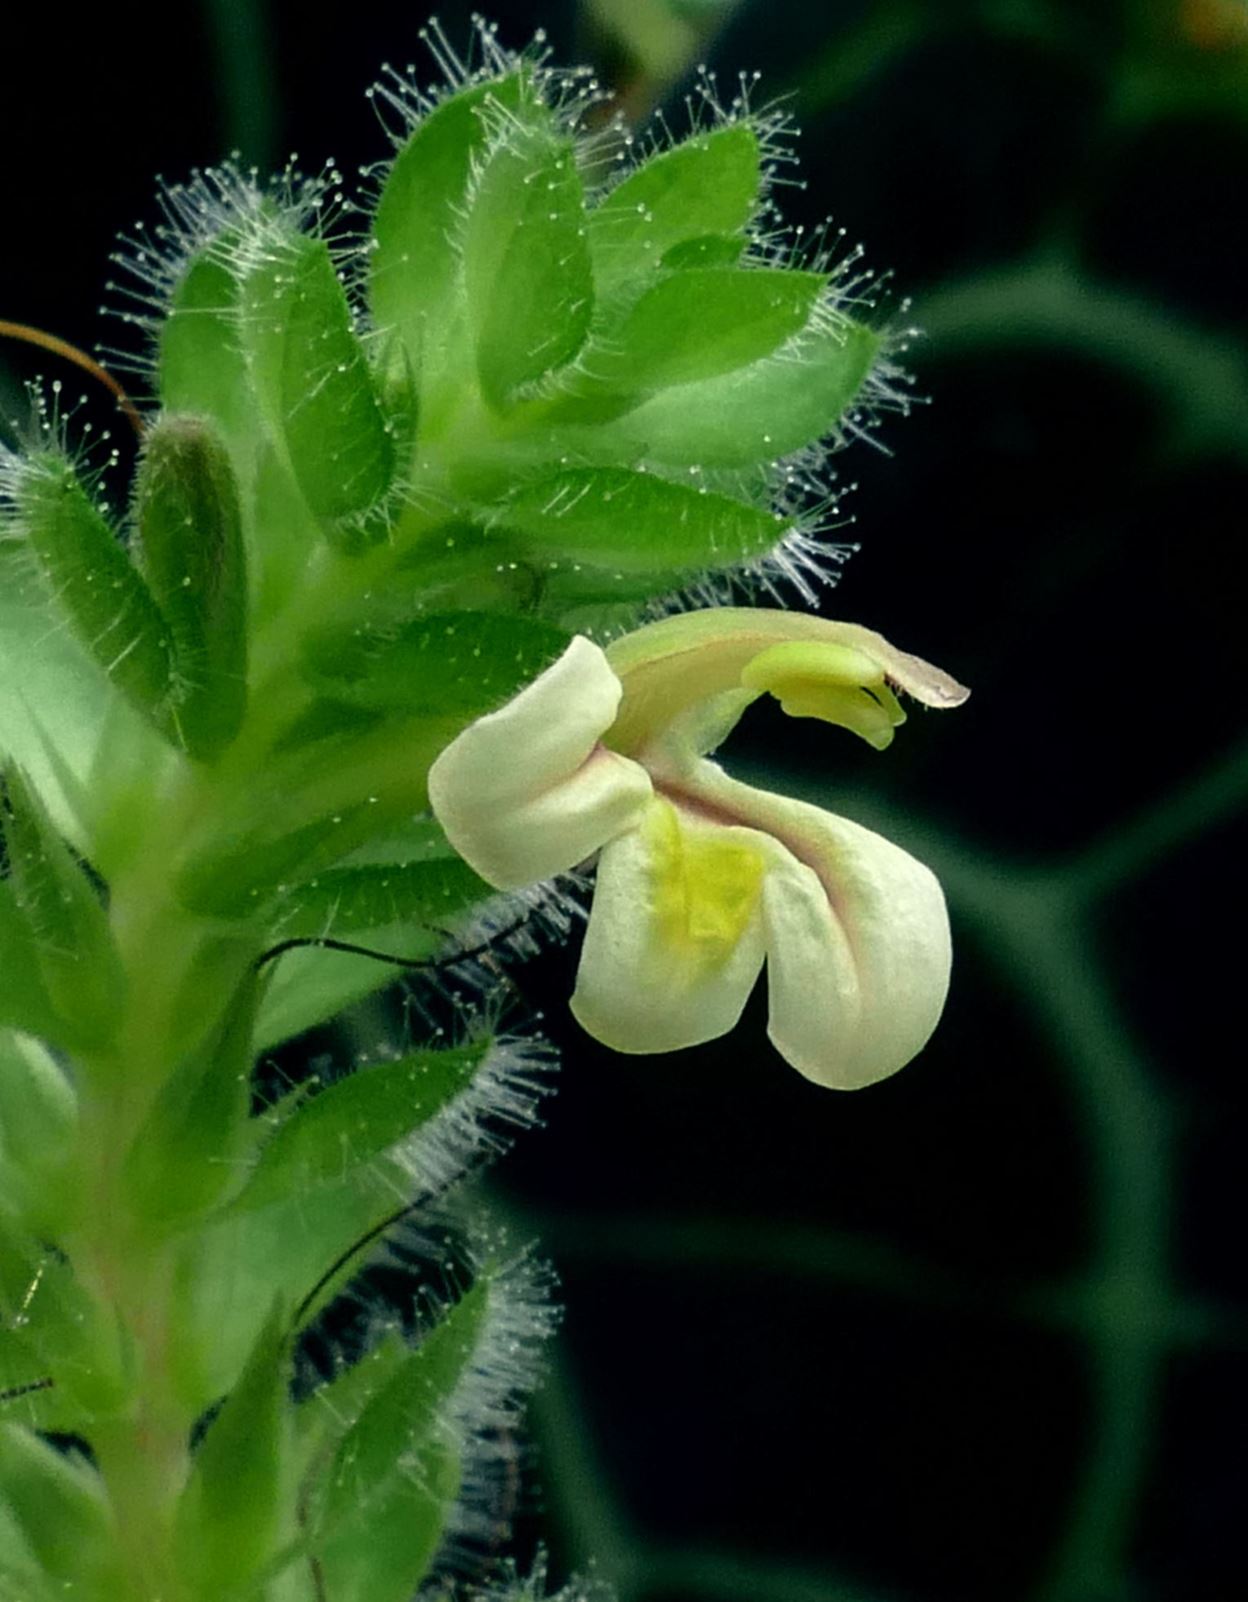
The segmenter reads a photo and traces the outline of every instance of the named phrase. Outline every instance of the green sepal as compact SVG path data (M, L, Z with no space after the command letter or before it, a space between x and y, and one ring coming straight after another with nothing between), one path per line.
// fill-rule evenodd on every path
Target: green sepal
M238 334L239 289L235 275L222 259L229 240L221 235L191 256L170 296L168 313L160 327L157 362L159 392L163 406L169 411L204 415L212 418L230 439L243 443L256 429L258 419Z
M340 1181L350 1170L400 1146L466 1089L482 1065L493 1044L488 1037L456 1048L416 1050L393 1061L362 1067L305 1100L290 1112L261 1148L250 1180L232 1204L234 1211L245 1211L305 1195L312 1189Z
M322 526L312 514L297 485L283 451L271 438L258 439L248 500L253 610L253 632L257 632L284 609L303 577L313 553L317 551L323 536Z
M56 1238L71 1222L76 1209L76 1188L69 1166L77 1125L78 1101L71 1081L43 1045L30 1036L0 1030L0 1192L22 1226L42 1238Z
M42 1576L35 1572L34 1566L36 1561L12 1516L0 1508L0 1602L63 1602L63 1592L50 1577Z
M84 1419L113 1416L129 1397L129 1382L119 1329L78 1281L69 1262L54 1249L6 1228L0 1232L0 1314L12 1363L22 1363L34 1377L51 1377L65 1415Z
M292 950L281 957L258 1018L256 1040L257 1050L268 1050L330 1019L396 981L399 972L372 957L318 948ZM394 929L356 931L356 941L374 948L379 940L394 940L390 950L410 961L434 957L442 938L418 927L405 929L399 937Z
M586 353L584 384L629 394L687 384L737 369L770 355L806 327L827 280L824 275L780 269L707 267L672 273L649 288L618 324L610 325L601 336L601 348Z
M9 854L9 880L15 904L33 939L37 964L53 1008L82 1041L102 1042L113 1034L126 981L100 896L51 823L41 801L15 767L4 778L7 811L3 830ZM24 964L18 957L19 975Z
M0 1602L60 1602L52 1589L55 1583L50 1576L39 1577L39 1564L22 1531L20 1521L4 1504L0 1502ZM7 1418L8 1423L18 1422Z
M485 399L496 408L506 407L518 391L563 367L577 355L587 336L595 301L582 189L573 140L542 127L504 126L473 188L461 246L469 325L474 339L478 377Z
M87 1436L93 1424L98 1423L102 1415L89 1409L60 1385L34 1346L24 1339L20 1330L0 1329L0 1415L7 1421L36 1431Z
M368 538L367 520L390 490L394 474L393 441L376 393L374 379L354 329L351 311L327 245L321 240L292 233L273 240L262 262L244 278L241 297L243 337L253 381L279 439L283 441L298 488L329 541L351 552ZM371 537L382 538L385 528L377 523Z
M304 653L305 670L340 698L365 706L405 711L413 716L474 716L500 705L559 656L569 637L553 623L502 613L455 611L429 613L392 630L371 632L360 628L327 629L306 639Z
M374 363L379 398L390 434L395 463L410 461L417 439L421 415L421 403L419 377L405 347L396 335L388 338L379 337ZM386 510L396 520L401 520L406 507L400 504ZM393 525L387 533L395 537Z
M709 234L681 241L664 254L660 264L664 269L732 267L738 266L747 242L739 235Z
M107 1499L98 1473L81 1458L55 1449L22 1426L0 1422L0 1496L43 1572L68 1587L117 1583L115 1537ZM108 1594L106 1589L91 1594Z
M407 1602L429 1573L438 1552L449 1515L461 1488L461 1468L456 1452L441 1442L425 1439L406 1461L406 1470L389 1475L384 1487L368 1495L369 1523L357 1523L326 1539L319 1551L320 1568L336 1602Z
M283 938L319 936L346 937L365 930L416 926L441 932L473 905L491 894L490 887L452 850L434 820L418 820L401 859L379 857L369 850L370 860L348 861L288 890L275 907L274 928Z
M604 572L665 577L675 581L692 572L749 563L768 553L792 526L786 519L723 495L699 490L646 473L617 468L570 468L522 487L497 514L500 526L522 536L551 569L566 574L580 563Z
M760 155L757 137L747 124L737 123L694 137L650 157L615 186L590 214L590 237L599 283L645 274L654 269L674 246L709 235L738 235L748 226L758 210L761 181Z
M707 468L738 468L774 461L834 433L862 391L881 344L881 336L863 325L850 323L844 329L803 338L793 353L774 357L703 382L678 386L653 396L627 416L602 428L595 443L599 449L614 448L620 455L642 457L666 466L697 464Z
M212 424L202 417L166 414L152 426L145 438L136 494L141 568L172 633L177 687L173 717L187 750L198 758L211 759L235 738L245 711L247 682L247 578L238 490L227 449Z
M167 709L172 687L173 653L170 631L143 579L123 549L106 519L85 493L71 466L55 456L31 462L18 491L20 522L62 611L96 664L162 732L169 733Z
M465 1293L368 1401L355 1422L342 1436L318 1496L311 1497L312 1544L323 1570L328 1593L340 1602L406 1602L428 1570L459 1488L461 1468L455 1442L440 1428L479 1351L490 1308L490 1281L483 1276Z
M54 1378L29 1344L23 1340L20 1331L0 1327L0 1391L3 1395L0 1411L6 1421L23 1425L29 1429L73 1431L85 1422L81 1416L66 1412ZM0 1542L0 1552L6 1550Z
M339 746L377 728L384 719L383 714L349 703L322 697L313 701L291 721L273 743L272 750L275 756L304 755L313 747Z
M41 968L39 950L34 933L18 904L11 885L6 879L0 879L0 976L0 1025L65 1043L76 1036L73 1027L60 1018L48 992Z
M374 326L398 338L414 373L421 376L430 359L430 347L446 339L449 307L460 262L453 240L461 223L473 162L485 148L487 135L484 117L492 106L514 112L525 95L523 76L518 73L471 86L448 98L420 122L392 163L381 193L374 221L369 283L370 305Z
M103 799L92 774L106 729L112 734L123 724L140 731L154 747L158 739L148 723L110 685L71 629L64 628L51 587L26 542L0 540L0 719L0 767L20 763L39 790L59 831L84 851L93 828L95 807Z
M377 1161L354 1169L347 1178L288 1201L241 1213L227 1210L184 1237L176 1274L177 1292L169 1346L170 1377L183 1404L192 1412L200 1411L233 1386L269 1314L274 1295L281 1294L301 1327L317 1314L365 1264L368 1256L353 1249L393 1216L411 1182L396 1164Z
M286 880L313 872L322 863L328 865L358 844L355 829L365 816L361 805L344 812L335 812L294 828L282 828L281 820L262 822L216 848L195 854L174 880L174 894L186 909L204 916L227 919L249 919L271 907Z
M176 1508L174 1543L182 1571L205 1596L248 1595L248 1582L268 1563L287 1532L282 1527L287 1450L291 1410L289 1406L290 1336L289 1310L278 1295L240 1375L195 1454L191 1474Z
M122 1182L131 1210L158 1231L174 1230L211 1210L228 1191L238 1188L242 1165L254 1146L256 1131L249 1115L251 1070L254 1058L253 1035L260 979L252 966L239 982L218 1026L168 1077L123 1162Z
M396 562L389 568L388 581L343 601L320 624L328 630L359 628L369 631L395 629L433 609L518 610L522 608L493 601L493 595L505 593L506 576L497 572L502 556L488 529L463 517L457 517L430 527L421 528L408 545L402 520L396 528ZM508 486L515 482L515 468L511 463L497 464L498 451L489 453L490 470ZM468 602L447 602L443 597L458 590L468 590L473 596ZM457 474L450 487L457 497L462 493Z
M301 1479L327 1467L329 1454L348 1430L354 1426L366 1406L392 1379L409 1355L409 1347L396 1329L390 1329L360 1358L311 1393L296 1409L293 1425L293 1452Z
M227 829L215 829L207 822L199 838L187 841L173 879L175 895L188 910L229 919L269 916L290 884L310 879L421 810L427 803L426 781L430 765L464 721L461 715L402 714L364 718L362 726L271 757ZM347 702L345 693L328 698Z

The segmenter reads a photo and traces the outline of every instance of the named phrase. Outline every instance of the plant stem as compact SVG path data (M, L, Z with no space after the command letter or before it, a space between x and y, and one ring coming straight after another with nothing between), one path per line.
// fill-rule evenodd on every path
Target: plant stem
M358 761L300 764L274 755L274 746L315 694L299 674L291 642L332 607L385 579L397 556L385 547L351 564L323 552L253 655L250 711L234 744L211 766L172 757L139 776L126 775L122 836L130 837L110 867L109 919L124 978L110 1041L78 1058L80 1154L83 1206L63 1245L116 1343L117 1399L90 1424L90 1438L116 1522L123 1602L213 1602L181 1568L175 1527L177 1503L191 1473L191 1434L204 1399L185 1380L201 1359L177 1346L211 1342L210 1331L186 1328L180 1278L217 1204L181 1222L154 1212L149 1195L137 1199L128 1164L171 1077L217 1029L268 934L263 915L230 921L196 913L177 899L181 875L234 849L257 819L285 822L347 809L380 791L369 813L379 823L420 806L425 769L445 736L440 728L407 744L387 736L354 749Z

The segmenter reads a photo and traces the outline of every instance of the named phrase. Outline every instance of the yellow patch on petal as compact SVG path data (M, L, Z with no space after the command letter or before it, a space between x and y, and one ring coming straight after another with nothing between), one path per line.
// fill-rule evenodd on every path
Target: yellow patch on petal
M766 864L763 852L737 840L723 838L721 829L687 829L671 803L660 798L650 809L642 828L649 861L653 913L658 937L673 954L705 971L725 962L740 941L759 905Z
M796 717L812 717L847 728L881 751L891 743L894 729L906 720L904 711L886 682L883 666L853 646L822 642L792 641L774 645L753 658L742 671L741 682L748 689L768 692L780 701L784 713Z

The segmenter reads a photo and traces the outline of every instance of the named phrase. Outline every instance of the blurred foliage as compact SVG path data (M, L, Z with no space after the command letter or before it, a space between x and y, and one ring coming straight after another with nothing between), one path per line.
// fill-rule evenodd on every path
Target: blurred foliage
M637 118L659 104L676 125L693 65L764 74L758 100L791 94L808 182L785 209L813 229L830 207L914 298L915 368L932 405L849 457L864 545L826 609L884 628L976 687L957 728L915 719L886 758L843 749L832 772L805 763L801 729L755 718L738 745L742 777L784 748L788 773L766 779L879 825L942 873L958 928L958 971L946 1021L921 1063L863 1097L834 1098L803 1083L771 1055L757 1006L734 1041L661 1063L614 1058L579 1037L563 1013L574 951L520 976L571 1057L545 1131L524 1141L501 1174L512 1207L562 1268L569 1312L562 1365L537 1406L546 1534L569 1565L593 1556L627 1602L1226 1602L1248 1593L1242 1540L1248 1291L1241 1247L1243 1052L1235 1038L1248 788L1248 727L1233 690L1247 671L1242 523L1248 480L1248 223L1248 9L1238 0L743 0L735 6L592 0L493 7L513 40L542 22L563 60L592 52ZM91 343L94 269L115 216L144 210L153 170L177 174L235 144L263 164L288 145L351 162L375 147L357 95L387 53L413 52L411 7L363 0L341 24L311 29L293 0L243 6L217 0L179 18L188 72L147 79L135 32L87 14L60 60L56 115L10 50L3 71L8 127L40 123L43 159L8 210L32 235L0 264L0 311ZM144 103L68 208L45 181L83 159L83 129L115 129L117 105Z

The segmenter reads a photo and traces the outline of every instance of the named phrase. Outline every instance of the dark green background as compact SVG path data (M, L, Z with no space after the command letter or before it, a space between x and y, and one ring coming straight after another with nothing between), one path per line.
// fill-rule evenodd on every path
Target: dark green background
M967 709L916 717L884 758L834 732L757 713L730 752L738 771L839 807L907 843L943 875L954 916L958 967L945 1023L921 1060L885 1086L846 1098L809 1087L770 1053L758 1002L730 1041L667 1060L615 1058L578 1037L563 1008L576 953L558 953L523 975L569 1057L547 1124L496 1171L496 1193L555 1260L564 1279L567 1327L535 1415L541 1455L524 1538L546 1536L560 1570L594 1555L628 1602L1230 1602L1247 1594L1243 1244L1245 824L1244 500L1248 481L1248 25L1242 0L954 0L941 4L750 0L692 44L731 86L739 69L763 69L761 96L792 92L808 187L785 194L794 222L834 215L910 296L926 337L911 354L924 407L843 456L862 546L825 610L875 626L975 686ZM44 8L6 22L0 71L5 183L0 313L92 345L114 228L153 214L152 174L177 177L235 147L266 167L290 150L354 167L385 152L361 93L383 60L420 60L413 7L361 0L314 23L305 4ZM645 70L647 4L617 7L631 40L563 5L495 7L510 43L544 22L565 58L594 56L636 107L666 98L675 125L686 84ZM52 369L10 350L11 376ZM448 31L466 37L464 9L446 5Z

